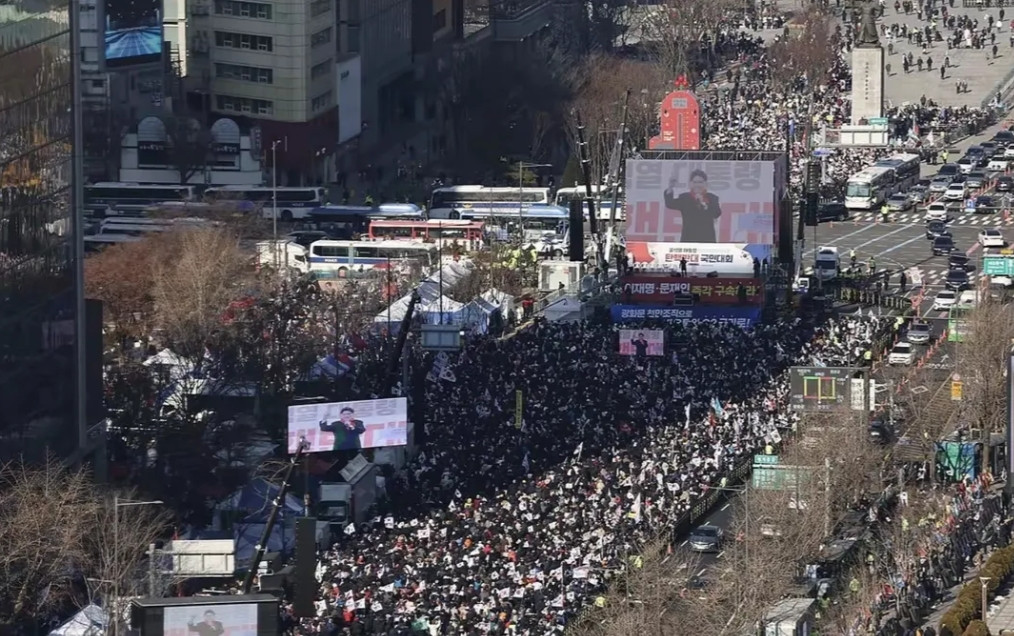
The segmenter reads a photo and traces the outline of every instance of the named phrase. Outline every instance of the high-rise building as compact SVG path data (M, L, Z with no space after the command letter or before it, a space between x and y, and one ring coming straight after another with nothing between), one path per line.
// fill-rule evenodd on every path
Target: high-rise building
M71 34L67 0L0 5L0 458L15 455L33 459L47 452L65 456L77 448L75 324L76 310L75 261L70 239L73 227L70 204L72 127Z

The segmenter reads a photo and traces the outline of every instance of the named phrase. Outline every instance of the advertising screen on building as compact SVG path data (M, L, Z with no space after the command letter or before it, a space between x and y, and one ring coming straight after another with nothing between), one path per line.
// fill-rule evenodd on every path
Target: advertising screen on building
M664 330L642 330L622 329L619 333L619 355L643 357L650 356L664 356Z
M763 300L763 288L759 279L749 278L680 278L661 275L630 275L622 278L623 303L628 304L672 304L676 295L693 295L695 303L716 305L761 304Z
M627 218L626 236L628 247L631 242L744 244L751 254L768 256L775 241L776 223L775 219L776 205L775 162L756 160L729 161L725 160L638 160L627 160L625 194Z
M309 445L307 452L317 452L359 449L405 445L407 440L407 398L386 399L295 405L288 407L288 449L290 453L296 452L300 438L305 438Z
M702 244L640 242L628 242L626 246L633 268L641 272L673 272L693 276L708 276L745 277L752 276L754 272L754 257L745 249L747 245Z
M759 320L761 309L757 307L703 307L699 306L689 307L656 306L634 305L618 305L612 306L611 313L613 321L617 323L651 320L663 321L671 323L681 322L685 324L703 322L725 323L737 325L743 327L749 327Z
M112 68L154 63L160 61L163 49L162 4L159 0L106 0L104 7L104 57L106 66Z
M252 602L243 604L195 605L164 608L163 636L257 636L257 618L258 606Z

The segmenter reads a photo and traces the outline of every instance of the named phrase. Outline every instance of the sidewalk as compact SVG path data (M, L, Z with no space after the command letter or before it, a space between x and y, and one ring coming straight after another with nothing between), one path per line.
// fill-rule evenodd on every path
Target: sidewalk
M1007 594L1002 601L998 603L994 602L990 609L989 614L986 621L991 634L998 635L1004 632L1014 632L1014 596L1008 588Z

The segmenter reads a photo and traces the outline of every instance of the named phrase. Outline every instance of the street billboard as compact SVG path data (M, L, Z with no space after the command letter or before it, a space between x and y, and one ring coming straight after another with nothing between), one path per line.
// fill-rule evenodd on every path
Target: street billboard
M717 278L711 277L689 278L654 275L629 275L621 278L623 299L624 304L672 304L676 295L694 295L696 304L727 305L743 304L758 305L763 302L763 287L759 279L749 278ZM741 304L741 298L746 301Z
M626 248L632 262L633 269L638 272L671 272L694 276L703 276L748 277L754 275L754 256L746 250L747 245L705 244L642 242L627 242Z
M778 198L775 161L753 160L631 159L626 162L625 200L627 217L626 236L627 244L641 242L743 244L754 257L767 258L776 242L776 205Z
M163 636L247 636L258 636L258 605L253 603L233 604L164 607Z
M385 399L293 405L288 407L288 451L295 454L301 437L308 442L307 452L339 451L405 445L407 440L407 399L402 397Z
M681 307L634 305L617 304L612 307L611 316L614 323L619 323L652 320L685 324L707 322L738 325L745 328L751 326L760 319L761 308L757 307L727 307L705 306Z
M628 329L621 329L619 333L619 354L626 356L635 356L639 357L664 355L664 330L658 330L640 329L636 330Z
M112 69L160 62L163 51L163 37L162 4L161 0L106 0L103 6L104 26L104 39L103 54L106 67Z
M865 385L862 378L855 378L861 371L848 367L792 367L790 371L790 382L789 405L791 410L812 412L842 409L863 410L865 398Z

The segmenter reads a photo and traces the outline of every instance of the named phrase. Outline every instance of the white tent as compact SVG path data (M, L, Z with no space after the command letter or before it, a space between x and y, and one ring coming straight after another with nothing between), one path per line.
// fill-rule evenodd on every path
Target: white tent
M107 628L108 618L105 610L94 604L89 604L63 624L50 632L48 636L103 636Z
M472 262L464 261L447 263L419 284L415 291L419 294L420 304L416 311L420 311L434 301L439 302L442 292L453 287L470 275L473 268ZM411 299L411 292L396 301L387 309L377 314L373 323L392 323L387 327L392 328L404 318ZM445 298L445 307L449 299Z
M505 320L515 308L515 298L511 295L498 289L492 288L482 294L481 298L499 309Z
M545 307L543 314L547 321L554 322L560 321L569 322L580 320L582 316L582 303L572 296L563 296Z
M446 296L438 296L437 298L422 304L419 308L419 312L425 322L429 324L459 324L463 321L462 314L465 305Z
M480 297L465 305L462 311L462 320L464 328L472 333L479 334L485 334L489 329L490 317L495 313L501 311L497 306Z

